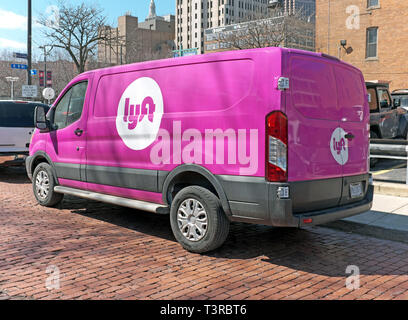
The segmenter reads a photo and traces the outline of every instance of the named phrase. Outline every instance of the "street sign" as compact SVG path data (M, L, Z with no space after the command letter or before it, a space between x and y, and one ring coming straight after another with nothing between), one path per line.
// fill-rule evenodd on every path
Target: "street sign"
M28 66L24 64L11 64L11 68L14 69L27 70L28 68Z
M33 75L37 75L38 71L34 69L30 71L30 74Z
M33 85L23 85L22 88L22 96L26 98L34 98L38 96L38 90L37 86Z
M44 98L44 99L49 100L53 99L55 97L55 93L54 89L50 88L45 88L42 93Z
M14 58L24 59L28 59L28 54L20 53L18 53L14 52L13 55Z
M190 49L186 49L174 50L173 52L173 56L174 58L187 56L196 55L198 54L198 49L196 48L192 48Z

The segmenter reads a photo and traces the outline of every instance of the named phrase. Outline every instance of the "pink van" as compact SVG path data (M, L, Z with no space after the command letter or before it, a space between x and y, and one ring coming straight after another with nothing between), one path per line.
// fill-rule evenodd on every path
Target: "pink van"
M41 106L36 109L36 131L32 140L26 166L38 202L44 206L56 206L66 194L161 214L169 214L174 237L189 251L203 253L219 248L227 238L230 222L234 221L283 227L300 227L325 223L371 210L373 189L369 172L369 108L364 79L359 70L330 56L282 48L264 48L147 62L92 71L79 75L63 91L47 115Z

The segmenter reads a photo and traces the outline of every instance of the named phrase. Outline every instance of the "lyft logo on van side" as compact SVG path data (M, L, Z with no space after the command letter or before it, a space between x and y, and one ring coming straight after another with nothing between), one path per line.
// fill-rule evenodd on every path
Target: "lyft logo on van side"
M130 105L130 98L126 98L125 107L125 112L123 120L125 122L129 122L128 126L129 130L133 130L137 127L138 123L142 122L145 116L148 116L148 120L153 123L155 109L156 107L152 98L149 96L144 99L141 105L140 104L136 105Z
M126 146L133 150L138 151L148 148L156 139L160 128L163 115L163 96L160 88L158 84L153 78L143 77L136 80L129 85L123 93L119 103L116 121L116 125L117 131Z
M349 156L348 149L348 141L345 137L347 133L341 128L336 128L331 137L330 146L331 151L332 155L337 162L341 165L345 165L348 161Z
M344 137L343 139L342 137L340 141L341 142L337 142L335 138L333 138L333 142L334 150L338 152L336 153L339 155L341 155L342 151L346 151L345 145L346 146Z

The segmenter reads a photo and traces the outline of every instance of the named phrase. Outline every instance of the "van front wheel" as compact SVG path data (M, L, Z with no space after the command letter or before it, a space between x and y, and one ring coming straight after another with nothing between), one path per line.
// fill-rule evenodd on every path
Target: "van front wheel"
M174 235L177 240L186 250L196 253L205 253L219 248L225 241L228 235L230 223L223 210L219 198L207 189L197 186L191 186L180 191L175 197L171 207L170 216L172 230Z
M52 207L58 204L62 201L64 196L60 194L54 192L55 180L51 167L48 163L40 163L35 169L33 175L33 188L34 194L39 204L46 207Z

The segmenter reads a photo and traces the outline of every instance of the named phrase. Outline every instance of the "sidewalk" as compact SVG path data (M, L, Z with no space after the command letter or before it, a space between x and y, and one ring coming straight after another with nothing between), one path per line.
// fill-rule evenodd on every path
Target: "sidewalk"
M361 234L383 239L408 243L408 197L386 195L375 193L373 207L371 211L342 220L333 222L325 225L327 227L341 230L347 232Z
M373 207L371 211L352 217L343 220L356 223L388 229L408 232L408 197L391 196L389 195L375 194L374 199Z

